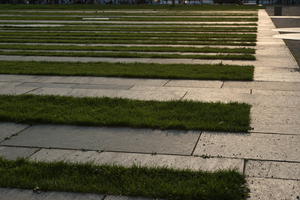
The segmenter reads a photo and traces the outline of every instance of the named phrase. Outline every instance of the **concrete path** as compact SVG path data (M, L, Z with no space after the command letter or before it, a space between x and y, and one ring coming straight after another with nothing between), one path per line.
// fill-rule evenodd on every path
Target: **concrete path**
M246 175L251 192L251 200L297 200L300 195L300 80L297 64L284 44L281 39L274 38L274 25L265 11L259 10L257 57L255 64L255 81L250 82L228 81L205 81L158 79L136 79L89 77L28 76L22 75L0 75L0 94L52 94L78 96L104 96L119 97L148 100L152 99L157 100L184 99L202 101L218 101L227 102L231 101L246 102L252 105L251 114L251 125L253 129L248 133L221 133L202 131L180 131L170 130L166 131L158 130L102 127L89 127L46 125L34 125L7 123L0 123L0 155L10 159L18 157L25 157L32 160L53 161L63 160L71 162L85 162L90 161L99 164L117 164L127 166L134 164L139 164L143 166L164 166L178 168L201 169L212 171L219 169L235 168ZM0 195L12 199L8 194L26 194L33 199L31 191L1 189ZM101 196L95 198L102 199L106 197Z

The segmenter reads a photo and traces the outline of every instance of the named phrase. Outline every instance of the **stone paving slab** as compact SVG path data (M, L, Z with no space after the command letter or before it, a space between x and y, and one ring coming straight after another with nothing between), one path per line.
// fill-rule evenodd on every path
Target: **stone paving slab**
M14 95L23 94L28 92L37 88L38 87L29 87L31 86L25 87L16 87L21 83L10 83L0 82L0 94L10 94Z
M201 136L198 144L193 155L206 155L216 157L238 158L251 159L275 160L282 161L291 161L300 162L300 135L290 135L268 134L257 134L253 133L249 134L244 134L214 133L204 132Z
M17 159L18 158L26 158L28 157L34 153L39 149L37 148L30 148L14 147L10 147L0 146L0 157L2 157L6 159L13 160Z
M254 89L270 90L274 90L279 91L277 90L290 91L300 91L300 82L278 82L270 81L272 82L266 81L234 81L227 81L225 82L224 83L223 88L248 88L256 90Z
M129 89L134 85L126 85L108 84L81 84L63 83L40 83L32 82L30 83L26 82L28 83L23 83L17 86L21 87L25 87L42 88L69 88L92 89L116 89L125 90Z
M43 83L58 83L65 84L69 83L70 84L93 85L101 84L106 85L104 84L113 85L137 85L158 86L162 86L168 82L168 79L154 79L132 78L125 78L107 77L103 77L81 76L57 76L35 75L8 75L0 74L0 80L4 82L4 81L9 82L20 82Z
M30 157L30 160L37 161L51 162L56 161L62 161L74 163L82 163L91 162L97 165L109 164L110 165L118 165L122 166L129 167L136 165L146 167L163 167L179 169L204 170L202 171L215 171L223 169L235 169L242 173L243 173L244 161L240 159L214 158L205 158L190 156L164 155L147 154L133 153L111 152L102 152L88 151L72 150L50 149L42 149Z
M22 124L8 123L4 122L0 122L0 143L7 138L29 127L30 126Z
M31 190L18 189L4 188L0 188L0 200L103 200L105 195L97 194L80 193L60 192L42 192L38 193Z
M157 91L153 91L124 90L120 90L98 89L83 89L61 88L41 88L32 91L27 93L29 94L42 95L61 95L65 96L84 97L103 97L120 98L124 98L140 100L153 100L162 101L179 100L183 98L186 92L184 91L169 91L162 94L161 92Z
M223 83L222 81L205 81L187 80L171 80L164 86L181 87L193 87L216 88L221 88L221 87Z
M260 94L264 95L277 96L300 96L300 91L290 91L274 90L266 90L252 89L252 94Z
M300 163L286 162L265 161L248 160L246 163L245 168L245 175L251 177L272 178L284 179L295 180L299 180L300 182Z
M298 200L300 195L300 181L290 180L273 179L253 178L248 178L247 181L249 185L249 187L251 191L251 196L249 200Z
M259 132L263 133L267 132L272 133L287 134L291 134L300 135L299 126L300 128L300 108L298 107L291 107L293 108L285 107L281 106L281 107L276 106L272 107L266 106L254 106L251 110L251 127L253 127L253 132ZM277 97L270 97L272 99Z
M29 128L8 140L4 141L1 145L8 145L29 147L60 148L96 150L117 151L136 152L153 153L153 152L165 154L176 154L191 155L194 148L201 133L196 131L161 130L143 129L121 128L90 127L49 125L37 125Z
M282 39L274 38L273 35L279 34L278 32L273 30L275 27L271 19L268 15L265 10L260 9L258 12L259 18L258 24L257 45L256 57L257 59L255 66L254 80L265 81L280 81L295 82L299 82L300 78L300 73L297 71L299 67L295 59L285 44Z

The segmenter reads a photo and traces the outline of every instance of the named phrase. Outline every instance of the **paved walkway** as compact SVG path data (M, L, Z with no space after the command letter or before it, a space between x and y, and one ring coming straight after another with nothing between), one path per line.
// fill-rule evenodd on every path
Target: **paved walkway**
M133 164L139 164L143 166L165 166L179 168L201 169L213 171L219 169L235 168L246 175L251 192L251 200L296 200L300 195L300 75L296 70L297 64L282 40L272 37L276 32L271 31L274 27L270 18L265 11L259 10L259 19L257 60L255 64L255 81L251 82L225 81L208 81L153 79L134 79L87 77L31 76L17 75L0 75L0 94L20 94L24 93L39 94L55 94L77 96L103 96L122 97L147 100L153 99L158 100L183 99L206 101L220 101L227 102L231 101L246 102L253 105L251 112L253 130L248 133L219 133L203 131L180 131L170 130L166 131L143 129L96 127L87 127L52 125L33 125L6 123L0 123L0 155L10 159L14 159L19 156L35 160L51 161L64 160L72 162L83 162L92 161L99 164L111 163L129 166ZM17 199L26 194L30 198L44 199L48 195L59 195L63 193L43 193L38 195L28 191L1 189L0 194L7 199ZM102 195L83 198L98 199L109 198ZM134 199L125 197L123 199ZM78 199L82 197L77 195Z

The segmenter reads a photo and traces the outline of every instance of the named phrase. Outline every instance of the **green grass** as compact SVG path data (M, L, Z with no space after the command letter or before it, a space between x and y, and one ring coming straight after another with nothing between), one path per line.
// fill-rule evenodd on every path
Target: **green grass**
M0 95L0 121L5 121L32 124L39 124L43 123L50 124L62 124L96 126L121 126L141 128L175 129L188 130L202 130L217 131L240 132L247 132L250 128L250 105L242 103L207 103L188 101L145 101L114 98L91 98L89 97L81 98L57 96L13 95Z
M25 5L20 4L16 5L8 4L4 4L0 6L0 10L12 10L17 9L15 10L24 9L29 9L56 10L86 10L84 9L93 10L101 10L106 9L108 10L113 9L111 10L120 9L130 9L128 10L137 9L147 9L170 10L182 10L187 11L192 10L199 11L201 10L206 11L204 10L214 11L221 10L219 11L226 10L232 10L236 11L237 10L243 11L252 10L256 10L264 7L259 6L245 5L106 5L82 4L60 5Z
M259 19L255 17L249 18L231 18L221 17L215 18L217 17L203 17L195 18L197 17L192 18L182 17L164 17L160 18L154 17L131 17L121 18L113 17L106 21L199 21L204 22L202 21L209 22L223 22L221 21L230 22L255 22ZM78 21L76 20L82 21L82 17L68 17L62 16L64 17L58 16L0 16L0 20L60 20L67 21L69 20L74 21Z
M164 42L163 40L178 42L189 42L193 41L197 42L202 41L224 41L224 40L228 41L249 42L255 42L256 38L222 38L223 37L217 38L213 38L208 35L204 37L198 37L200 38L194 37L185 38L183 37L168 37L170 38L163 37L135 36L96 36L92 37L88 36L39 36L30 36L30 39L35 39L42 40L40 39L55 40L78 40L82 41L113 40L119 40L126 41L124 40L137 41L154 41ZM28 36L24 36L20 35L16 36L12 35L13 36L0 36L0 39L6 39L10 40L11 39L25 39L29 38Z
M152 26L154 27L144 26L133 27L127 26L111 26L103 25L103 26L99 24L98 26L93 26L89 25L83 26L74 26L52 27L24 27L20 28L7 26L1 27L1 29L6 30L31 30L54 31L143 31L172 32L204 32L202 31L211 32L236 32L240 33L245 32L256 32L258 28L254 27L202 27L180 26L162 26L158 27Z
M0 22L0 24L7 24L7 26L14 24L56 24L69 25L67 26L73 25L82 26L101 25L101 26L105 25L109 25L110 24L104 23L98 23L94 22L84 23L77 22L71 23L70 22L68 23L58 22L60 23L54 22L11 22ZM215 23L211 22L213 23L206 24L208 23L202 23L192 24L188 25L188 26L196 27L207 26L250 26L257 26L257 23L234 23L229 23L229 22L225 24ZM175 24L173 23L167 23L167 22L163 24L163 25L168 26L177 26L181 25L186 27L187 25L186 23L181 23L179 22ZM115 23L112 25L119 25L136 26L137 24L129 23ZM149 25L149 23L144 23L140 22L138 25ZM162 25L161 23L151 23L151 25Z
M200 41L174 41L164 40L166 41L158 40L119 40L113 39L109 40L105 39L86 40L78 38L79 39L69 39L71 38L62 39L56 38L50 39L44 38L46 39L34 39L30 38L18 39L14 38L10 39L4 38L0 38L0 42L11 43L65 43L86 44L159 44L180 45L219 45L240 46L256 46L255 42L235 41L228 41L219 39L219 42L218 40L214 40L206 41L208 40Z
M170 58L177 59L210 59L233 60L255 60L255 56L251 54L232 54L204 55L192 55L173 53L174 54L152 53L147 53L125 52L63 52L39 51L5 51L1 51L0 49L0 55L12 55L35 56L53 56L80 57L99 57L122 58L167 58L172 59Z
M92 63L81 63L59 62L42 62L0 61L0 74L19 74L42 75L86 76L95 76L118 77L145 78L161 78L184 79L221 80L253 80L253 75L254 67L252 66L220 65L200 65L178 64L169 64L123 63L108 63L104 62Z
M28 189L33 189L38 187L42 190L49 191L63 191L72 192L95 193L116 195L141 196L153 198L162 198L172 200L246 200L249 193L244 176L236 171L228 170L213 172L182 170L178 170L163 168L150 168L134 166L129 168L118 166L83 164L75 164L59 162L48 163L42 162L32 162L24 160L11 161L0 158L0 187L6 187Z
M169 47L161 46L155 47L149 46L151 47L143 46L86 46L64 45L41 45L7 44L0 44L0 49L5 49L28 50L68 50L77 51L75 50L82 51L82 50L89 51L127 51L150 52L189 52L194 53L196 52L201 53L199 52L208 53L236 53L255 54L255 49L251 48L221 48L205 47L201 48L191 47Z
M200 13L180 11L158 11L154 13L144 12L133 12L129 13L120 11L118 12L103 11L85 12L59 12L59 13L51 11L49 12L46 11L42 12L30 11L24 12L21 10L16 10L12 11L1 11L1 14L6 14L11 15L15 14L20 15L31 15L35 16L37 15L41 16L46 15L52 16L53 15L68 16L72 15L81 16L98 17L105 16L115 16L119 17L126 16L257 16L257 13L239 12L234 13L214 12L208 12Z
M158 37L177 38L181 38L184 40L192 38L240 38L255 39L257 35L252 33L248 34L236 34L238 33L233 34L227 33L228 34L220 33L196 33L198 34L192 33L127 33L117 32L107 33L79 32L0 32L0 36L11 36L9 37L17 36L21 37L30 36L30 37L35 36L45 36L50 37L48 36L54 37L52 36L59 37L64 37L62 36L71 37L75 36L84 37L128 37L126 38L133 37L137 38L146 37Z

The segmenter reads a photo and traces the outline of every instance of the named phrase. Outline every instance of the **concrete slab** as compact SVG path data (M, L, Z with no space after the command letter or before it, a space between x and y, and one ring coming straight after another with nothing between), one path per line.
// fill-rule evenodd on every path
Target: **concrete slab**
M157 86L161 86L167 83L168 79L150 79L128 78L124 78L106 77L102 77L80 76L54 76L32 75L8 75L0 74L0 78L1 82L0 83L9 82L17 84L20 84L24 82L35 84L42 83L47 84L45 83L60 84L70 84L93 85L127 85L125 86L134 85L138 85Z
M292 108L280 106L282 107L276 106L272 107L264 106L254 106L251 110L251 127L253 127L253 132L270 133L289 134L300 135L300 108L298 107L290 107ZM276 96L273 96L269 98L272 99L276 98Z
M35 87L21 87L17 86L21 83L13 82L15 83L0 82L0 94L7 94L14 95L23 94L35 89L37 88Z
M290 180L273 179L253 178L248 178L247 180L249 187L251 191L249 200L295 200L299 199L300 193L300 181Z
M46 83L28 82L30 83L27 82L20 84L19 87L29 87L48 88L71 88L90 89L116 89L125 90L130 88L134 85L125 85L107 84L83 84L65 83Z
M273 35L279 34L278 32L273 30L275 27L271 19L266 12L266 11L261 9L258 13L259 17L258 25L257 46L256 56L257 60L255 66L254 80L263 81L276 81L295 82L299 82L300 78L300 73L295 69L298 69L298 65L295 59L285 44L282 39L274 38Z
M265 178L274 178L283 179L296 180L300 180L300 163L286 162L263 161L262 161L250 160L246 162L245 168L245 172L246 176L252 177Z
M198 144L195 150L194 155L206 155L216 157L241 158L252 159L276 160L281 161L300 161L300 148L299 144L300 140L300 136L290 135L268 134L238 134L218 133L214 133L204 132L201 136Z
M291 40L300 40L300 33L292 33L294 34L290 33L288 34L286 34L274 35L274 38L286 39Z
M223 88L242 88L257 89L268 90L272 90L293 91L300 91L300 82L282 82L256 81L251 82L245 81L246 82L238 81L228 81L224 82Z
M156 100L161 101L178 100L182 98L185 94L185 91L168 91L162 94L161 92L152 90L148 91L132 90L118 90L112 89L114 90L108 89L82 89L62 88L40 88L28 93L28 94L45 95L61 95L65 96L86 97L101 97L122 98L126 98L140 100Z
M134 165L152 167L163 167L179 169L204 170L205 171L215 171L223 169L235 169L242 173L243 173L244 163L243 159L212 158L205 158L190 156L164 155L145 154L135 153L109 152L82 151L74 150L46 149L42 149L30 157L31 160L38 161L52 162L55 161L63 161L75 163L82 163L91 162L98 165L108 164L111 165L118 165L128 167L130 167Z
M179 87L188 87L211 88L221 88L221 87L223 83L222 81L205 81L187 80L171 80L164 86Z
M192 131L163 130L142 129L120 128L92 127L66 126L44 125L38 125L29 128L17 136L16 136L2 143L8 145L53 148L65 148L76 149L99 150L115 151L140 152L150 153L154 152L161 153L190 155L194 148L200 133Z
M1 122L0 125L0 143L7 138L23 130L28 127L29 127L29 125L19 124L11 123Z
M37 148L32 148L14 147L10 147L0 146L0 157L2 157L6 159L13 160L14 160L18 158L26 158L28 157L38 150Z
M279 28L273 29L273 31L282 32L289 32L296 33L300 33L300 28L299 27L296 27L292 28Z
M64 192L42 192L38 193L34 192L31 190L18 189L4 188L0 188L0 200L102 200L104 197L104 195L98 194L76 193Z
M252 89L252 94L260 94L264 95L277 96L300 96L300 91L290 91L274 90L264 90L256 89Z

